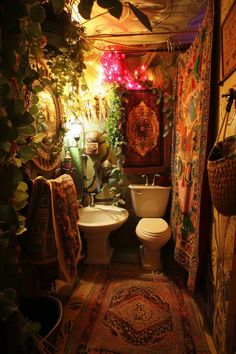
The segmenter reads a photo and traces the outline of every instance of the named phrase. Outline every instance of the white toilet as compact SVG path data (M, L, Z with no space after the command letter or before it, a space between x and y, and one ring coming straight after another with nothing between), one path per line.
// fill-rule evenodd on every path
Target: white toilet
M160 250L167 242L171 236L171 230L167 222L161 218L165 213L167 207L171 189L171 187L167 187L148 185L131 184L129 187L131 194L131 199L134 211L137 216L142 218L138 223L136 227L136 234L141 243L140 250L141 263L143 268L147 270L152 270L154 271L162 269L161 253Z

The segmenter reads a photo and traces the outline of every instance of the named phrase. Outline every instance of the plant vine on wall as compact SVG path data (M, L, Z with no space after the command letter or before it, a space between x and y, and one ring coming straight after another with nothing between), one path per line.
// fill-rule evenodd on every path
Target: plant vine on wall
M123 175L121 170L123 157L123 146L125 143L124 131L123 129L124 117L123 94L125 89L118 85L114 83L115 84L108 84L107 87L106 94L108 102L109 110L106 122L105 128L106 132L105 134L105 138L109 145L115 156L115 163L112 167L110 174L110 181L112 182L110 186L110 196L113 200L113 204L117 205L124 204L124 180L125 176Z
M25 217L22 211L28 202L28 196L27 185L24 179L24 164L36 157L45 137L44 131L40 127L40 104L39 96L46 87L56 96L60 95L66 79L72 86L78 84L78 78L82 76L84 67L85 36L82 36L83 30L79 25L71 22L69 12L64 9L65 5L64 1L54 0L50 1L28 0L2 0L0 7L0 15L1 21L0 36L0 196L0 287L4 289L7 274L17 272L17 266L19 262L15 235L21 235L25 230ZM62 144L63 127L61 127L60 138L60 144L48 154L54 154L60 152ZM61 30L59 23L64 23L63 32L58 33L54 32L55 27Z

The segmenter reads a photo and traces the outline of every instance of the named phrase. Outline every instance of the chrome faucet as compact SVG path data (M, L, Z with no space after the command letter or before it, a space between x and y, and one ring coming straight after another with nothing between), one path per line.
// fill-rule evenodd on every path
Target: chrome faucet
M152 186L155 186L156 177L160 177L160 175L158 174L154 174L152 184Z
M144 175L140 175L144 178L145 178L145 185L148 186L148 176L143 174Z
M95 199L96 193L89 193L90 197L90 207L95 207Z

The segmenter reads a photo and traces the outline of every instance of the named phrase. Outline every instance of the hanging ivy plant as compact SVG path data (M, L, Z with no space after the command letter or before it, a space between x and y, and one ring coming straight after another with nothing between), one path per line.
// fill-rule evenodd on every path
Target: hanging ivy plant
M39 101L38 94L49 86L56 96L61 94L66 84L76 87L85 67L83 53L86 46L86 42L83 30L79 25L71 22L69 13L64 10L65 2L61 0L46 1L34 0L3 0L0 9L2 29L0 60L1 60L0 75L0 163L3 167L14 165L16 167L9 170L14 175L12 179L18 178L17 183L22 182L23 178L21 170L22 163L32 160L37 154L40 145L45 136L38 128L40 124L40 111L37 105ZM14 209L11 202L18 183L8 192L8 207ZM51 76L49 76L41 62L46 62L51 70ZM0 187L0 194L4 190L4 183ZM37 129L34 121L39 118ZM30 104L26 98L30 96ZM20 173L15 174L18 168Z
M114 164L109 177L111 182L110 191L110 196L114 205L124 204L124 194L125 190L124 185L124 179L125 177L122 173L123 147L125 143L125 138L123 126L124 124L124 107L123 103L124 89L116 84L108 84L107 86L106 95L109 107L109 111L105 126L106 132L105 137L110 146L112 151L114 152L116 163Z
M7 235L11 235L20 234L24 229L23 224L23 218L20 212L27 202L28 195L26 191L26 186L23 181L22 164L34 157L37 153L39 139L34 124L34 114L26 107L25 98L26 91L32 91L32 100L36 101L36 91L34 88L34 82L39 79L39 73L32 67L31 62L34 57L36 60L43 55L43 35L41 29L41 23L45 17L45 11L38 1L3 0L0 7L1 25L1 47L0 58L1 62L0 73L0 164L0 195L4 194L5 198L1 200L0 207L1 234L7 243Z
M123 89L116 84L111 84L107 86L106 94L109 107L109 111L105 126L106 130L106 139L112 148L115 152L116 156L121 156L122 150L122 146L125 142L123 126L124 115L123 100Z
M82 34L83 30L71 23L70 14L65 11L65 0L48 0L43 1L37 0L2 0L0 8L0 116L0 245L1 271L7 274L9 263L17 269L16 244L13 238L25 231L25 219L21 212L26 205L28 199L27 186L24 181L23 164L37 156L39 148L45 136L38 128L40 124L36 127L35 120L39 118L38 95L46 86L51 88L56 96L60 94L60 89L64 84L64 78L69 73L69 81L73 79L72 86L78 77L72 73L74 69L79 76L84 68L83 58L84 40ZM50 37L50 24L58 24L60 19L63 23L63 32L58 34L52 32ZM53 73L51 78L40 63L51 62L55 60L61 64L50 66ZM65 62L63 74L58 68L62 67ZM26 98L30 96L30 104ZM48 10L50 6L50 17ZM61 29L60 25L57 29Z

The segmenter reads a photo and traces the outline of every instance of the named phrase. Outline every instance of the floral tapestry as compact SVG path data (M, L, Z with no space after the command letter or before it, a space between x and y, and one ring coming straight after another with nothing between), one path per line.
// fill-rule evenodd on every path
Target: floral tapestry
M188 287L191 291L195 290L200 257L199 254L199 246L201 239L207 237L207 233L203 234L201 230L201 224L208 221L203 220L201 210L202 204L206 202L205 198L204 181L206 159L209 113L211 69L212 38L213 26L213 5L210 0L206 14L199 31L192 45L185 53L180 55L178 59L177 90L178 101L177 102L173 136L172 169L173 197L171 211L171 223L175 244L175 258L180 265L188 271Z

